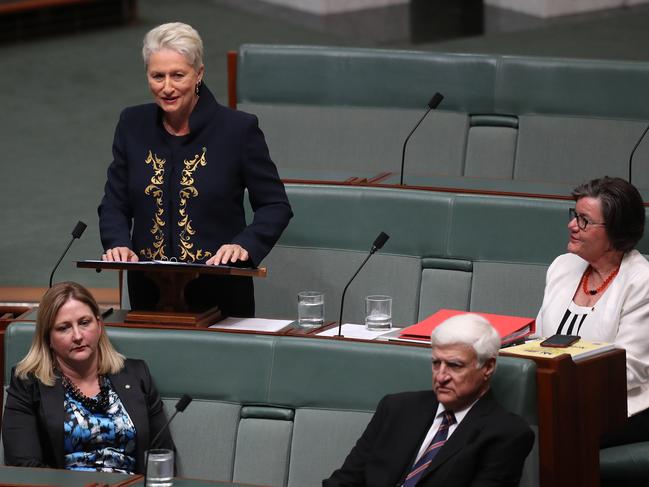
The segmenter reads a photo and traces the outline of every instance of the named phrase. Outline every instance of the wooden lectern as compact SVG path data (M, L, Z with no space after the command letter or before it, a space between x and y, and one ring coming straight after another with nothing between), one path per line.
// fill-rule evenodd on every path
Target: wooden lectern
M523 357L519 355L510 355L519 358L528 358L535 361L537 366L537 385L539 440L540 481L541 487L596 487L600 486L599 469L599 438L602 434L623 426L627 416L626 367L625 350L616 349L576 362L568 354L553 358ZM507 355L507 349L502 349L500 355Z
M261 277L267 277L267 268L246 268L165 261L123 262L106 262L99 260L77 261L77 268L92 268L99 272L103 269L125 271L138 271L142 272L155 283L159 290L160 298L154 310L130 310L126 317L126 323L145 323L178 324L204 327L214 323L223 318L221 312L217 306L201 312L195 312L190 309L185 298L185 286L191 281L204 274ZM121 288L121 271L120 273L120 290Z

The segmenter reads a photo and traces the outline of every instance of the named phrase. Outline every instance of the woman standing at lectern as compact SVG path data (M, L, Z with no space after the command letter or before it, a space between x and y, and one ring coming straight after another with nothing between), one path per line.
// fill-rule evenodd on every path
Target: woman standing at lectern
M200 36L191 26L181 23L167 23L154 28L144 38L143 55L149 87L155 103L126 108L121 114L113 144L113 161L109 168L104 197L99 207L100 233L105 252L101 259L108 261L174 260L179 262L257 266L277 241L292 215L287 197L255 116L229 109L219 104L204 83L203 46ZM251 277L205 275L191 282L186 289L187 301L193 309L202 310L218 305L225 315L254 316L254 293ZM150 309L159 298L156 287L140 273L129 271L129 293L132 309ZM243 200L246 189L254 215L253 222L246 224Z

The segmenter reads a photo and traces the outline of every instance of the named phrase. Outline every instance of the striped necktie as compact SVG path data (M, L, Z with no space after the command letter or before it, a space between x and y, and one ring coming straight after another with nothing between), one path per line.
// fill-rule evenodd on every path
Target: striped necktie
M405 479L402 487L414 487L427 469L438 452L447 440L449 427L455 423L455 417L452 411L443 411L442 423L429 445L423 453L419 460L415 462Z

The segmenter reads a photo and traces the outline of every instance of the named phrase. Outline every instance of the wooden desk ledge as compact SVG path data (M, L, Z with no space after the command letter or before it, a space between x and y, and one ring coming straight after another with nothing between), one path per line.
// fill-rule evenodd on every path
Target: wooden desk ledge
M0 287L0 306L23 306L32 307L38 305L43 295L47 291L48 287ZM100 306L105 306L119 308L119 288L88 288L95 298Z

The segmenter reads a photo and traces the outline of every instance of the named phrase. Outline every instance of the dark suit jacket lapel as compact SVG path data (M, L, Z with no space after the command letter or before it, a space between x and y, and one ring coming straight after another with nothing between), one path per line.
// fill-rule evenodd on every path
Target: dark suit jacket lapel
M394 461L395 471L399 468L400 480L402 482L413 464L418 451L434 419L438 404L434 393L431 391L421 395L421 399L401 414L398 434L394 438L394 443L388 447L394 451Z
M137 456L136 460L138 465L142 465L144 451L147 447L149 442L148 419L148 412L145 404L143 404L143 396L138 378L128 369L128 362L122 371L117 374L109 375L109 378L124 407L132 421L136 429L137 447Z
M58 468L63 468L64 464L64 442L63 438L64 424L64 390L60 379L57 378L54 386L46 386L38 381L39 392L41 399L41 410L39 413L43 417L51 444L54 459Z
M489 390L484 396L477 401L447 441L439 451L424 475L425 476L429 475L450 458L456 454L465 446L480 432L476 430L479 426L481 418L491 413L496 404Z

